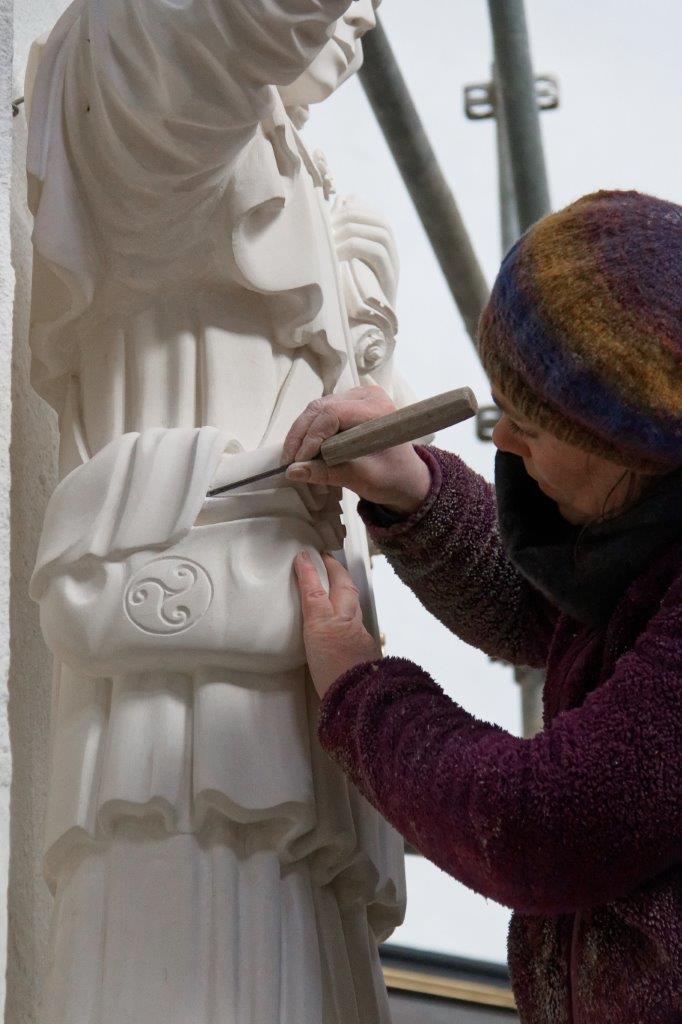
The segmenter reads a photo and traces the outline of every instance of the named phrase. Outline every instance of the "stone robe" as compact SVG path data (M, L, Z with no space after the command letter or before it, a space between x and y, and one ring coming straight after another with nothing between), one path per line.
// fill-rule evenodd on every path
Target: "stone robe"
M56 662L52 768L45 869L56 898L43 1019L50 1024L366 1024L389 1019L375 946L403 917L404 891L401 841L319 750L316 737L317 702L306 675L292 565L294 552L341 546L337 496L317 489L265 484L223 499L205 499L206 490L240 465L246 474L277 452L290 423L311 398L357 382L322 178L282 105L276 86L290 83L314 58L347 0L76 0L57 24L43 53L31 105L28 167L35 250L32 331L34 385L60 414L60 482L48 510L32 587ZM364 535L347 501L345 557L363 592L367 621L373 621Z

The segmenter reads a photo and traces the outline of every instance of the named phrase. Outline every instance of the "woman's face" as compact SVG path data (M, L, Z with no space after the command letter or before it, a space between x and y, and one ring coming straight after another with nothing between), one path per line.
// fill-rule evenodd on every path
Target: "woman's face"
M493 399L504 413L494 430L492 439L498 449L522 457L526 470L546 495L557 503L560 514L570 523L583 524L606 514L613 514L634 503L641 496L648 478L643 474L633 472L621 465L562 441L531 423L517 412L498 386L492 386Z

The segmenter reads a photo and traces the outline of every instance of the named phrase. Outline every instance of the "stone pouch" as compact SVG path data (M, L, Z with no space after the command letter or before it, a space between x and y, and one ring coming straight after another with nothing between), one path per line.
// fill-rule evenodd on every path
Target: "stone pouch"
M185 671L217 663L227 668L255 672L282 672L305 665L300 607L292 567L297 551L308 550L326 579L319 551L342 543L338 497L326 489L294 488L282 477L256 484L253 489L206 500L207 485L223 478L217 470L225 461L234 463L236 473L273 460L276 450L225 456L220 440L201 430L172 430L125 436L64 479L57 489L33 580L32 593L40 602L41 626L55 656L81 674L95 676L155 670ZM71 521L80 499L86 505L80 530ZM105 493L97 488L106 481Z

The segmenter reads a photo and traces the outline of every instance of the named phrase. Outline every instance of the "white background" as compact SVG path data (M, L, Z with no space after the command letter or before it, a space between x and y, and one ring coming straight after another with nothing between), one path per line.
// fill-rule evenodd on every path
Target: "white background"
M559 207L596 188L634 188L682 203L681 70L682 5L676 0L527 0L526 7L535 71L560 77L561 108L541 115L553 208ZM437 264L358 81L352 81L314 114L305 132L309 143L324 148L341 193L353 193L391 217L403 262L399 306L401 367L420 398L465 384L473 387L482 403L489 403L489 390ZM493 122L467 121L463 113L463 85L488 80L492 52L485 0L385 0L380 15L444 170L452 186L487 277L492 282L500 257L496 172ZM454 639L419 606L381 558L374 561L377 602L390 653L408 656L423 666L467 709L516 733L520 731L519 695L509 670L489 664L485 656ZM422 859L408 858L408 917L393 942L477 958L504 961L508 911L470 892ZM459 452L470 464L492 479L493 449L477 441L470 423L439 435L439 445Z

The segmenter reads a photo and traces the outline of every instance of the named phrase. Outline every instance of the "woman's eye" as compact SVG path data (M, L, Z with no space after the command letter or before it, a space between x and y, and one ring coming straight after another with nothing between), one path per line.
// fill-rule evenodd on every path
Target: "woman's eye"
M531 439L535 439L538 437L537 433L521 428L515 421L509 418L509 426L512 433L523 436L524 438Z

